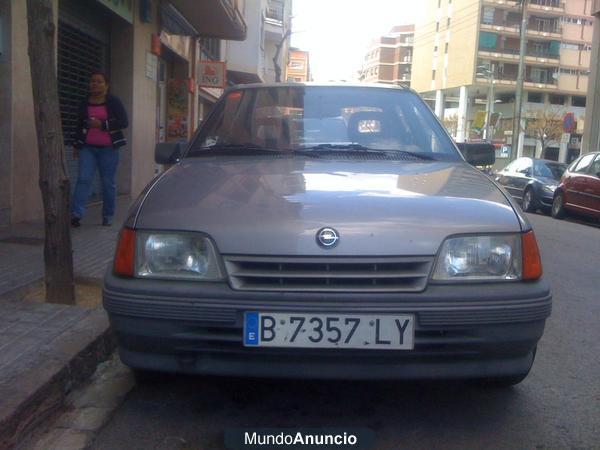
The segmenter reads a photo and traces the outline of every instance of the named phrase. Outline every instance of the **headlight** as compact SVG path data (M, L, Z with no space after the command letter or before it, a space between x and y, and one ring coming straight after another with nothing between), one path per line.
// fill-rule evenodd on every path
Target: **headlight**
M223 279L214 247L209 239L201 235L193 233L167 233L139 232L137 240L136 263L136 276L148 278L162 278L185 279L209 281L214 281Z
M516 280L522 277L522 262L521 235L492 235L490 236L476 236L456 237L447 239L442 246L433 276L433 280Z
M547 192L552 193L556 190L557 186L558 185L543 185L542 189Z

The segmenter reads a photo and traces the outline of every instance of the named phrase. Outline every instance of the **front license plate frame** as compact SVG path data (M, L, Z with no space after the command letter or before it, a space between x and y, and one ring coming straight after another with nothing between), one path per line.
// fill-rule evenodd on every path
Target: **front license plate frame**
M249 347L329 348L338 348L390 350L414 350L415 314L363 314L283 312L247 311L244 315L244 346Z

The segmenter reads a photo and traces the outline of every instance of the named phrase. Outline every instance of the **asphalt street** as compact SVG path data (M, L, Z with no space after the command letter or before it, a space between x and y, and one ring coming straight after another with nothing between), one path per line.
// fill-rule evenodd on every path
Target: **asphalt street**
M425 449L522 448L600 448L600 227L590 223L555 220L543 215L529 215L541 247L545 273L553 289L554 298L553 313L547 324L545 334L539 345L535 364L528 378L517 386L506 389L488 389L457 383L336 382L187 377L179 376L170 377L160 384L136 386L107 425L102 429L92 447L96 449L222 449L224 429L239 427L342 427L350 430L354 427L368 427L376 433L376 449L421 448Z

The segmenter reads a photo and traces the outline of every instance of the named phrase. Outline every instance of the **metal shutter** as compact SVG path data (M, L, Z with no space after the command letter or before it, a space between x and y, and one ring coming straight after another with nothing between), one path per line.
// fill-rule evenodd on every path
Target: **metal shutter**
M73 190L76 184L78 169L78 161L73 158L72 144L76 128L78 107L85 98L88 91L89 76L92 71L97 70L109 73L110 18L103 9L90 2L85 2L69 0L61 0L59 10L58 39L58 86L62 124L69 175ZM98 174L92 186L92 195L89 201L96 201L101 198L101 186Z

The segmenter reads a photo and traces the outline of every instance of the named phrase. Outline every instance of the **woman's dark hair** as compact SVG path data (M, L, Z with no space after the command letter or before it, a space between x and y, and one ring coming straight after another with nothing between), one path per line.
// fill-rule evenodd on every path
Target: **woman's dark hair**
M92 79L90 78L95 75L99 75L102 76L106 84L109 84L109 79L106 73L101 71L94 71L90 73L90 77L88 78Z

